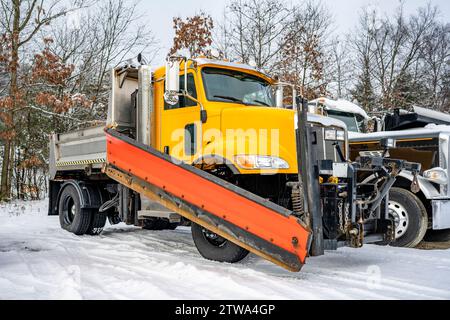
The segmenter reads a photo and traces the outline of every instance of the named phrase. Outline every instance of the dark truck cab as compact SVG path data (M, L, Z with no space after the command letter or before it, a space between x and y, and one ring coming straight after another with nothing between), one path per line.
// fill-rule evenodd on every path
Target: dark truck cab
M407 189L413 181L413 175L406 171L402 171L391 192L394 193L394 202L391 196L390 211L395 218L399 236L397 240L398 245L411 247L416 245L426 236L427 240L446 241L450 239L450 179L449 175L450 159L450 115L440 112L419 107L414 107L412 113L398 108L392 113L386 113L377 122L376 128L379 132L367 133L349 133L351 159L364 155L380 154L383 150L378 142L382 139L390 138L396 141L395 147L390 149L390 156L399 159L418 162L422 165L421 173L417 178L416 194L411 194Z

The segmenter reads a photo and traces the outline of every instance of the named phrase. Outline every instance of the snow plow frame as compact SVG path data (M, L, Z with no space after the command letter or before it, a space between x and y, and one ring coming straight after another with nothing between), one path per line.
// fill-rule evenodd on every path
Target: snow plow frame
M251 252L280 266L290 271L296 272L300 271L307 257L311 241L311 231L297 218L293 216L293 212L194 167L183 163L176 163L171 157L118 132L110 127L105 130L107 141L107 163L103 170L110 178L131 189L161 204L193 222L246 249Z

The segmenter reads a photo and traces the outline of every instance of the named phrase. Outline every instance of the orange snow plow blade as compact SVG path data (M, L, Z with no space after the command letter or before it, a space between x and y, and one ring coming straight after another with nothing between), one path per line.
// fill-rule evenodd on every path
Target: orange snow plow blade
M308 252L310 241L310 230L288 210L194 167L184 164L177 164L168 156L151 147L143 145L128 137L119 133L113 129L106 129L107 143L107 164L104 172L112 179L176 212L187 219L256 254L291 271L299 271L304 263Z

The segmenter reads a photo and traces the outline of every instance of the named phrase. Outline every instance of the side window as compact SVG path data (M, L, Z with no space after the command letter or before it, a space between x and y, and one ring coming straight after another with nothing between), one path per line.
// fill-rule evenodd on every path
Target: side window
M196 154L197 146L197 142L196 144L197 139L196 134L197 136L196 129L196 125L194 124L190 124L185 127L185 154L189 156L195 155Z
M179 103L173 106L166 103L165 102L164 109L166 110L170 110L182 108L189 107L197 106L197 103L183 96L179 96ZM195 84L194 77L192 74L188 74L188 91L191 96L197 99L197 94ZM180 77L180 88L184 89L184 75L183 75L181 76Z

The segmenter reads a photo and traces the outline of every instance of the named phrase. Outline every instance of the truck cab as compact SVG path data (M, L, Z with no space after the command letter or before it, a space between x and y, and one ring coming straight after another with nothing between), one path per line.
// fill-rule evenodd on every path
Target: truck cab
M320 113L324 115L345 122L348 132L357 132L361 133L366 132L367 126L369 121L372 120L363 108L349 101L340 99L338 100L334 100L322 97L317 99L316 99L309 102L309 106L312 112Z
M163 99L166 86L165 82L166 68L162 67L155 70L154 102L156 123L155 130L155 148L187 163L199 166L212 166L223 165L233 172L246 175L265 173L297 174L297 165L295 151L294 111L275 108L274 80L246 65L202 59L187 61L187 83L184 78L184 63L181 64L179 86L182 90L186 90L193 99L182 96L172 105ZM201 113L206 117L202 122Z

